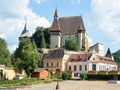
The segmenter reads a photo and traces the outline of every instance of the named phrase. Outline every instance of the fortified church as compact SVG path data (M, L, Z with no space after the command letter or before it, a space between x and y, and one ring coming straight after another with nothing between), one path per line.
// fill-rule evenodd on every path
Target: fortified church
M86 51L88 50L88 41L86 29L85 29L83 21L81 16L77 16L65 17L58 17L57 9L56 8L54 15L54 19L52 25L50 29L50 48L52 49L57 48L55 47L61 48L65 46L66 42L68 39L72 39L76 41L78 45L79 50Z
M104 50L103 49L103 44L99 43L97 43L94 45L90 47L88 45L88 38L87 34L83 21L82 16L78 16L62 17L58 17L57 9L56 8L54 15L53 23L52 24L50 28L50 48L48 52L44 55L43 55L40 67L45 68L52 72L54 74L60 74L61 71L67 71L72 72L72 77L79 77L79 74L83 72L87 73L90 71L99 71L104 70L106 71L117 70L117 65L114 61L114 58L110 50L110 48L108 48L106 55L103 54ZM68 51L64 49L66 42L67 40L71 39L72 39L76 41L78 45L79 51L76 52L72 51ZM29 32L26 27L26 23L25 26L25 27L19 38L24 38L28 37L30 38L31 36Z

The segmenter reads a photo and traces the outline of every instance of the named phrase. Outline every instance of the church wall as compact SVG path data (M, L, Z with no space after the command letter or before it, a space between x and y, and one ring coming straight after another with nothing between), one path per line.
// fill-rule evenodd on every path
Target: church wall
M79 33L78 36L78 47L81 51L82 47L82 43L83 45L82 38L83 37L82 33Z
M61 43L61 39L60 35L51 35L50 38L50 48L52 49L58 47L62 46L61 45L60 41Z
M65 44L66 40L71 39L76 40L77 42L77 38L76 35L62 35L61 46L63 47Z

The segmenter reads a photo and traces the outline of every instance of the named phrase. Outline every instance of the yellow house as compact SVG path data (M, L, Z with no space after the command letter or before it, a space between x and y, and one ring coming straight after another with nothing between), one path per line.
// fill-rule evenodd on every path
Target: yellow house
M69 57L69 54L65 53L65 50L63 49L56 49L49 51L47 55L45 55L43 62L43 67L46 68L54 74L59 74L60 71L65 71L66 69L66 63Z
M13 78L16 74L13 68L5 67L5 69L4 73L5 79L12 80L10 79L14 79Z
M0 81L2 79L6 79L10 80L13 79L13 78L16 74L13 68L5 67L5 65L0 65L0 72L2 72L2 78L0 75Z

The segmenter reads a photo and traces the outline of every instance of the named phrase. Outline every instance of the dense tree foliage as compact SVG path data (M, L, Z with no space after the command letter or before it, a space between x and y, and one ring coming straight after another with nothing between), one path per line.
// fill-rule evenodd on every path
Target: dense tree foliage
M38 27L37 27L35 32L32 37L33 37L34 40L37 46L37 48L47 48L45 47L49 48L50 44L50 36L49 29L48 28Z
M46 44L46 47L49 48L50 46L50 35L49 28L44 28L44 30L43 31Z
M7 48L7 44L5 40L1 38L0 39L0 64L3 64L7 66L11 66L10 63L10 54L8 49Z
M118 68L120 69L120 50L119 50L114 53L113 54L115 62L119 63L118 64Z
M65 49L69 50L76 51L78 50L78 46L76 41L72 39L70 39L66 41L65 45Z
M115 61L120 63L120 50L116 51L118 52L113 53L113 54Z
M13 56L14 57L12 63L14 67L17 72L22 73L23 70L26 72L27 76L31 76L29 75L38 67L39 57L40 57L37 51L36 47L35 42L30 42L32 41L28 38L24 39L25 38L22 38L19 43L19 45L15 52Z

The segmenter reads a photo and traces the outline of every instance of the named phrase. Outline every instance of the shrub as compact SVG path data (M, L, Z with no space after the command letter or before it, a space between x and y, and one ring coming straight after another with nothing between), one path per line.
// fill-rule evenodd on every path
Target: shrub
M68 80L70 80L72 76L71 74L68 74Z
M80 76L81 80L85 80L86 79L86 75L83 71L81 74L80 72Z
M110 75L102 74L88 74L87 77L88 80L114 80L114 76L118 76L118 80L120 80L120 75L112 75L108 74Z
M65 71L63 71L62 74L62 78L63 80L67 80L68 78L68 73Z

